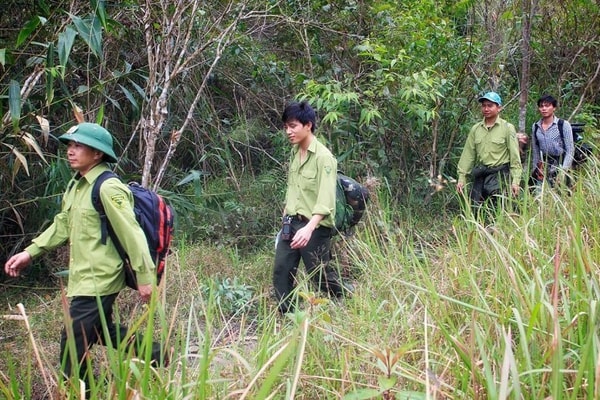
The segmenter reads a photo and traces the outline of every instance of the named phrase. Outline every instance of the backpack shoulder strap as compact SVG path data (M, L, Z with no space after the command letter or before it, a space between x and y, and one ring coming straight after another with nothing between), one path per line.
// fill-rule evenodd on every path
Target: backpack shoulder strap
M118 178L118 175L112 171L108 170L101 173L98 177L94 183L92 190L92 203L94 207L99 214L101 225L101 243L105 245L106 243L107 237L110 233L114 243L116 238L114 236L110 227L101 199L100 194L100 190L102 185L107 179L114 178Z
M563 144L563 148L565 148L564 135L563 129L564 125L564 120L559 118L557 123L560 136Z

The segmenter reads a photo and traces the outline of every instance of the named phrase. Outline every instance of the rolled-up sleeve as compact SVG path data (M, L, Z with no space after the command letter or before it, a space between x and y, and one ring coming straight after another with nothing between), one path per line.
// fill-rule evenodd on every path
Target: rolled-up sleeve
M335 209L336 191L337 162L334 157L322 156L317 159L318 171L318 183L317 198L311 214L315 214L327 216L333 214Z

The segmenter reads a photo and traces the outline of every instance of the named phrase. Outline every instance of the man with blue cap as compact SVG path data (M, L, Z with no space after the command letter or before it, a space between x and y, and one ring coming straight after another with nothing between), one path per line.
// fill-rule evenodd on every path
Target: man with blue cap
M121 341L128 338L130 344L142 343L134 337L129 336L127 328L113 322L113 305L119 293L125 286L123 261L114 243L109 239L105 246L101 240L101 225L99 215L92 203L92 189L98 176L109 169L108 163L114 163L118 160L113 149L113 138L107 130L98 124L84 122L73 127L59 137L59 141L67 145L67 160L76 173L69 183L62 199L61 211L55 216L52 224L33 240L25 250L12 256L5 264L5 272L12 277L17 277L35 258L64 244L69 243L69 275L67 293L70 300L68 321L61 334L60 358L63 374L68 378L82 379L87 383L86 396L90 394L90 379L87 360L89 349L95 344L111 345L116 348ZM146 301L150 298L155 281L154 262L150 254L145 236L135 217L133 209L133 197L128 187L116 178L109 178L101 185L100 196L106 215L115 234L127 252L132 267L136 272L140 296ZM161 350L159 344L152 343L152 362L159 362Z
M512 194L516 196L519 192L522 168L516 131L514 126L498 116L503 107L501 97L495 92L488 92L479 98L483 120L474 125L470 130L458 165L458 177L457 190L462 194L467 181L467 176L471 178L470 198L476 204L480 204L489 198L493 199L504 191L505 187L510 184Z

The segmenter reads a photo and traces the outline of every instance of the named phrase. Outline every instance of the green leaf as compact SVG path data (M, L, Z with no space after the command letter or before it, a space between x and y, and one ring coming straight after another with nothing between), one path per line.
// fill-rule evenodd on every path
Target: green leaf
M419 392L413 391L402 391L397 394L396 394L395 398L401 400L425 400L429 398L426 393Z
M12 79L9 84L9 109L12 123L15 130L19 129L18 128L21 112L21 101L20 86L18 82Z
M104 119L105 107L104 103L102 103L99 108L97 112L96 121L97 124L101 124Z
M50 106L53 100L54 94L54 75L53 71L54 63L54 56L55 50L54 43L49 43L46 59L46 105Z
M66 69L66 65L68 61L71 50L77 33L71 26L67 26L64 32L59 34L58 43L58 50L59 62L62 67L61 70L61 77L64 79Z
M378 377L378 382L381 392L392 389L396 384L397 382L397 378L398 377L394 376L389 377L382 376Z
M89 47L93 54L102 60L103 59L102 44L102 29L99 18L95 17L90 17L83 19L70 14L78 33L84 41Z
M105 1L103 0L91 0L91 4L96 13L96 15L99 19L103 28L105 29L107 28L106 21L107 20L105 6Z
M0 65L2 65L4 67L6 63L6 50L5 48L1 48L0 51Z
M29 20L24 26L19 33L16 44L17 48L21 46L37 28L40 24L42 25L46 23L46 18L40 16L36 16Z
M146 100L146 94L144 88L143 88L137 84L137 83L130 79L129 81L136 90L138 94L142 99Z
M119 85L121 89L125 95L132 105L132 106L136 112L139 112L140 111L138 103L135 98L132 94L128 89L121 85Z

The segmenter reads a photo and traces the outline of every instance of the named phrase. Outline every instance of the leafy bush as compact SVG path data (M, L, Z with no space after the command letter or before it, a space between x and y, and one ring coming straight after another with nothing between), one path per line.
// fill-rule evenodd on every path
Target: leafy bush
M202 287L202 292L205 297L212 298L219 307L222 313L226 315L242 314L248 312L253 306L252 297L253 299L253 287L240 282L237 277L232 278L215 279Z

